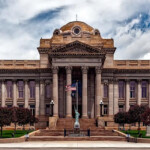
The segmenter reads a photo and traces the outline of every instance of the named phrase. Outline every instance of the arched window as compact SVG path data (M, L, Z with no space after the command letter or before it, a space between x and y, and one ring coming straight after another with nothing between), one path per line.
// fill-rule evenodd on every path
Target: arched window
M19 98L23 98L24 94L24 82L22 81L18 81L18 96Z
M106 84L104 84L104 98L108 98L108 85Z
M124 81L119 81L118 86L119 84L119 98L121 99L125 97L124 95L125 91L125 85Z
M29 83L30 93L30 97L31 99L35 99L35 81L30 81Z
M142 98L147 98L147 88L148 84L147 81L142 81L141 85L142 87Z
M135 98L136 97L135 92L136 94L136 85L135 81L131 81L130 84L130 98Z
M7 94L7 98L12 98L13 96L12 91L13 93L13 88L12 81L8 81L6 82Z
M51 98L50 91L50 84L46 84L45 89L45 97L47 98Z

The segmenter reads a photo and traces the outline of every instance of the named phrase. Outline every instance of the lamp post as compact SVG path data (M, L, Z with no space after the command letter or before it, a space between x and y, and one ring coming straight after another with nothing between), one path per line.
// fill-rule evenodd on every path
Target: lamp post
M51 111L50 116L53 116L53 110L54 102L55 101L51 100L50 105Z
M102 117L103 116L102 113L102 108L103 104L104 104L102 100L100 102L100 116Z

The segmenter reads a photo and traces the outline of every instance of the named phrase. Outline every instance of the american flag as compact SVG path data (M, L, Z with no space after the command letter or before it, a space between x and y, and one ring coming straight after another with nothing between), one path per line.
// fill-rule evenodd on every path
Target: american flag
M71 84L73 85L66 85L66 91L76 91L76 84Z

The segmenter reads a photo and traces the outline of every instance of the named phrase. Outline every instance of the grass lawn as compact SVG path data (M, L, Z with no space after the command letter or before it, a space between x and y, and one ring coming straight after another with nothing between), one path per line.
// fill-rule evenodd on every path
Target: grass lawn
M134 137L139 137L138 130L131 130L123 131L124 130L120 131L126 134L129 134ZM141 130L140 132L141 136L140 138L150 138L150 136L146 136L146 131L145 130Z
M3 130L3 136L1 137L0 135L0 138L12 138L12 133L14 133L14 130ZM14 135L15 139L16 137L20 137L28 133L33 132L30 130L31 131L25 130L16 130L16 134ZM1 135L1 131L0 133Z

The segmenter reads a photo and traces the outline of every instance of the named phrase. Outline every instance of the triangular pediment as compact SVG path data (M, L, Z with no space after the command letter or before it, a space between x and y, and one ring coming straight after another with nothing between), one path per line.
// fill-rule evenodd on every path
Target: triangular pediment
M68 44L61 46L58 47L52 50L51 54L64 54L62 55L69 54L76 54L74 55L83 54L83 55L90 54L101 54L103 53L102 50L89 45L81 42L79 41L75 41L73 42L72 42Z

